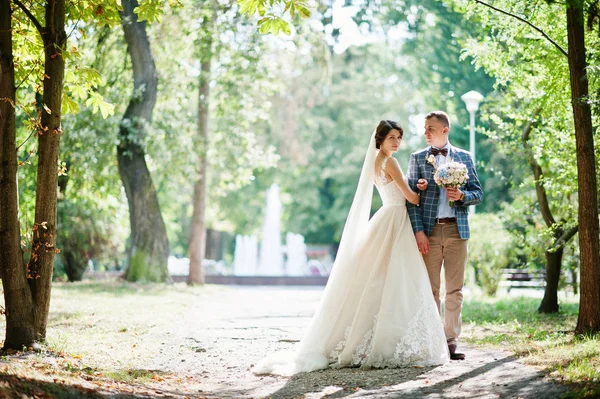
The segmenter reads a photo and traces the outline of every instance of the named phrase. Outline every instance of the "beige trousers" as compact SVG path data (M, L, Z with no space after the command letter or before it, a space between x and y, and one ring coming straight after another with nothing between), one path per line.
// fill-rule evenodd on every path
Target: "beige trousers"
M429 238L430 248L429 252L423 256L429 276L435 300L441 315L440 300L441 271L443 266L445 279L446 293L444 307L444 327L447 340L449 344L456 344L461 331L462 323L461 315L463 298L462 292L468 253L467 240L460 237L456 223L440 224L436 223Z

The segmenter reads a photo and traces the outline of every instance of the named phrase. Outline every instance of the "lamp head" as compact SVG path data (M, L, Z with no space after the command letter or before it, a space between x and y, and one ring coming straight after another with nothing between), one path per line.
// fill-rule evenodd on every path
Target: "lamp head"
M467 110L468 111L470 112L477 111L479 107L479 103L483 100L484 97L479 92L475 91L470 91L461 96L461 99L465 102Z

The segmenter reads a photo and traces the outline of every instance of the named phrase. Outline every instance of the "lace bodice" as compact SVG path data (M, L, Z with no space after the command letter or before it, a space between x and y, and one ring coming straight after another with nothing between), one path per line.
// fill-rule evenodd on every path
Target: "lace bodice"
M382 199L383 206L398 205L405 205L406 199L398 187L393 181L386 178L385 170L386 164L389 158L385 158L382 163L379 172L375 174L375 184Z

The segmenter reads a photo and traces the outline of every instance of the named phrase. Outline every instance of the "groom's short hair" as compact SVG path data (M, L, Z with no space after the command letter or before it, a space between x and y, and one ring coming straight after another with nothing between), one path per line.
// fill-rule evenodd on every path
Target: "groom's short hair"
M437 110L438 111L433 111L427 114L425 118L427 120L428 120L433 117L434 117L441 122L450 129L451 126L449 118L447 114L443 111Z

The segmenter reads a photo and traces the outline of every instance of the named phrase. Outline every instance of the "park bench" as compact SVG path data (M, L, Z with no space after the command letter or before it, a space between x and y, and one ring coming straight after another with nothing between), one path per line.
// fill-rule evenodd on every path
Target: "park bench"
M507 287L508 293L513 288L528 288L541 289L545 288L546 282L546 271L542 269L538 270L520 269L503 269L501 279L500 285Z

